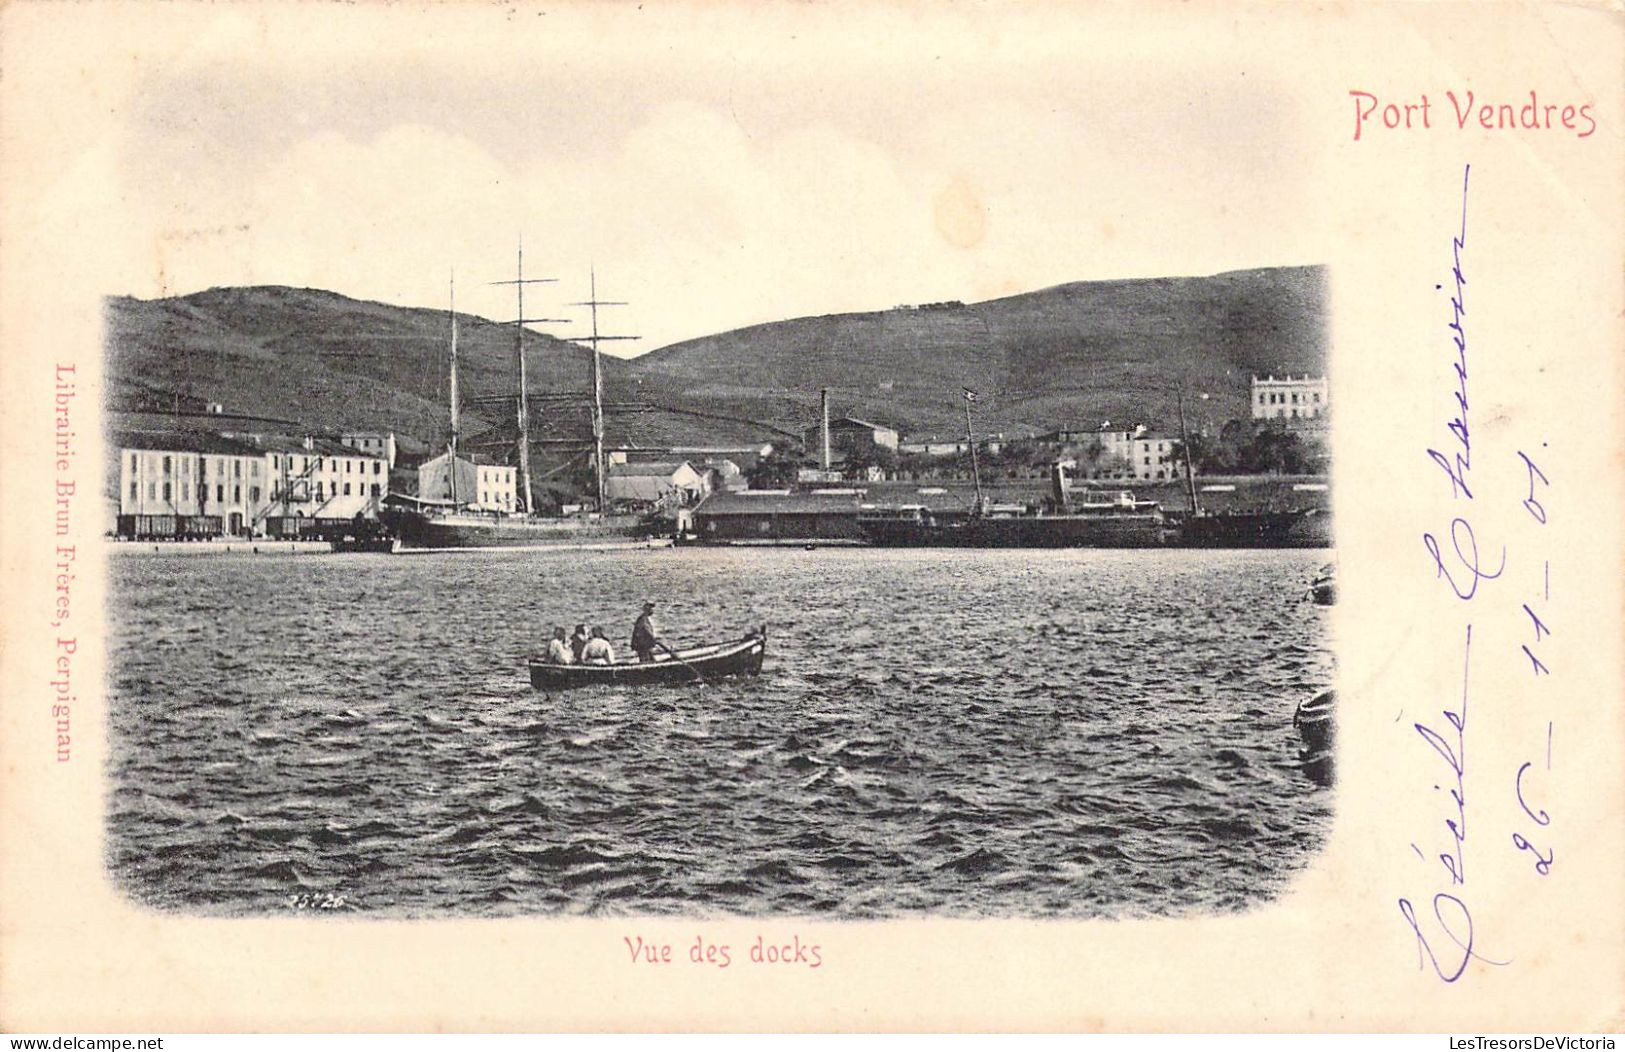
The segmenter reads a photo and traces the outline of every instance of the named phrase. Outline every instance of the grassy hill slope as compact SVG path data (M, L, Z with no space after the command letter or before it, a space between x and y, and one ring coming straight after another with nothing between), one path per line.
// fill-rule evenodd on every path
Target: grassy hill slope
M690 340L655 351L631 362L631 378L641 387L731 406L735 411L788 423L812 420L820 387L829 386L837 409L912 431L954 431L962 427L960 387L970 387L980 394L979 429L1015 431L1129 419L1171 423L1175 390L1211 396L1202 411L1215 421L1247 415L1248 381L1253 374L1324 373L1327 354L1325 268L1299 267L1241 271L1207 277L1081 282L970 305L944 304L788 320Z

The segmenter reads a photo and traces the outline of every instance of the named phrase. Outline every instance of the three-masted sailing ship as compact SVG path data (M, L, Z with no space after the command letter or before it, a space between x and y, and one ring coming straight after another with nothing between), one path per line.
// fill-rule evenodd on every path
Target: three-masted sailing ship
M450 427L446 450L445 495L392 498L392 506L380 516L403 550L420 550L568 546L589 548L643 545L657 532L655 525L639 515L606 515L602 384L598 342L616 338L597 334L597 312L596 279L593 275L591 299L580 304L593 308L593 335L580 340L592 344L593 388L592 425L599 512L545 517L536 513L534 478L531 467L529 396L524 342L527 323L565 320L524 317L524 286L554 279L524 278L522 245L515 280L493 283L515 285L519 312L515 321L514 370L517 384L515 414L517 441L514 459L516 508L484 508L476 498L477 465L459 452L460 412L458 369L458 320L455 308L455 285L451 286L449 367Z

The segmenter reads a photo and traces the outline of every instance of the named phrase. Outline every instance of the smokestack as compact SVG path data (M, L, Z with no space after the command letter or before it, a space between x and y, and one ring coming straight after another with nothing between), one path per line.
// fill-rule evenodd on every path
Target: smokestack
M1062 460L1054 463L1051 468L1052 495L1057 512L1064 512L1068 509L1070 488L1067 473L1067 468L1072 462Z
M830 424L829 415L829 388L821 388L821 468L826 471L830 470L831 462Z

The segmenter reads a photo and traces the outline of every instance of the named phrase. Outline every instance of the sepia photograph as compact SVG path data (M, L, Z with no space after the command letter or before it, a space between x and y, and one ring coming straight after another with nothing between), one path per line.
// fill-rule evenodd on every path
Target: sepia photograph
M146 907L221 916L315 909L400 916L554 914L1123 917L1242 911L1270 901L1317 855L1332 817L1332 523L1328 271L1311 256L1230 254L1182 242L1133 265L1113 245L1157 230L1151 218L1101 222L1099 189L1176 184L1183 211L1217 204L1155 153L1099 156L1086 111L1039 164L1022 143L1041 108L1014 83L942 84L947 100L816 95L792 81L761 97L699 71L658 96L535 70L440 82L403 69L394 90L220 69L154 93L121 161L175 206L197 194L208 228L135 286L107 290L103 398L111 730L107 863L123 893ZM296 225L306 201L347 200L343 228L315 232ZM219 99L217 112L174 120L180 91ZM1246 177L1252 159L1217 148L1201 165ZM993 267L1037 237L1052 239L1041 261ZM925 137L961 104L974 109L968 128Z
M0 9L0 394L0 577L0 1029L76 1041L75 1033L886 1031L1607 1033L1621 1016L1625 763L1620 383L1625 21L1593 5L925 4L351 4L21 0Z

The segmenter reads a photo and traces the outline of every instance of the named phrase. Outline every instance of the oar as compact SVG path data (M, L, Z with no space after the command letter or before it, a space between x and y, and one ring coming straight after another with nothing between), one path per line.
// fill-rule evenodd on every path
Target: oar
M669 654L671 658L688 668L702 684L709 685L709 682L699 669L679 656L672 648L663 641L656 640L657 644Z

